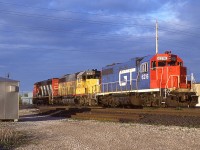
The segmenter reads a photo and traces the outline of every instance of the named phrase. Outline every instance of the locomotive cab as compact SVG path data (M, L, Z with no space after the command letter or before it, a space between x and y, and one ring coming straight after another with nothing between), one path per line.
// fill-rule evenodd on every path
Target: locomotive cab
M53 78L51 79L50 79L38 82L34 84L33 95L33 104L53 104L54 97L57 97L58 93L58 78Z
M76 93L77 99L79 103L79 104L84 105L94 105L96 104L96 100L95 93L99 93L100 90L99 85L100 75L100 71L97 71L96 69L94 70L89 70L81 72L77 75L76 88Z
M150 70L151 77L150 86L151 88L170 89L186 89L191 88L191 86L187 80L187 71L186 67L183 66L183 62L181 58L176 55L174 55L170 52L172 51L167 51L163 54L156 54L151 60L151 72Z
M100 71L94 70L87 70L89 71L84 71L79 73L77 76L77 85L76 94L79 95L84 95L98 93L99 91L99 85L98 87L99 83L100 75Z

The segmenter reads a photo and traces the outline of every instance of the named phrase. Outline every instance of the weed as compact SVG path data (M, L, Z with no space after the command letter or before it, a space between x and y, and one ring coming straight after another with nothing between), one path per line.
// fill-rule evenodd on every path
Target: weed
M10 149L18 146L24 143L26 138L26 135L21 132L15 131L12 129L5 127L1 127L0 130L0 147L4 149Z

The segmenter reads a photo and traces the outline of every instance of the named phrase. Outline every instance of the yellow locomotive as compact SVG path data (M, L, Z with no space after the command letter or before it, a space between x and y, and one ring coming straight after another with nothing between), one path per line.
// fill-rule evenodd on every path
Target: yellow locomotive
M85 105L94 105L96 103L95 100L95 93L101 92L100 91L99 85L100 75L100 71L94 70L90 70L81 72L77 75L76 88L76 97L78 100L80 104Z
M96 103L95 98L95 93L101 92L100 91L100 89L99 85L101 72L96 70L89 70L80 72L77 73L64 75L63 77L59 78L58 85L58 97L56 101L56 103L71 104L91 105L93 105Z

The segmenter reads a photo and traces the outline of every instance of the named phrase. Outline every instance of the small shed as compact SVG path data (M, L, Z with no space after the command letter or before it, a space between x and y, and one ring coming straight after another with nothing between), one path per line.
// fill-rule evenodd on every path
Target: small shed
M18 120L19 118L19 81L14 80L6 78L0 77L0 120Z
M197 102L196 107L200 107L200 83L194 83L196 84L192 84L192 88L198 97L198 104Z

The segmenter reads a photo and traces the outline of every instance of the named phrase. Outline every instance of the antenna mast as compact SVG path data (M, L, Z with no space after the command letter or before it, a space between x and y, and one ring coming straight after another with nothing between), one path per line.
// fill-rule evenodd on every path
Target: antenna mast
M158 54L158 23L156 19L156 54Z

